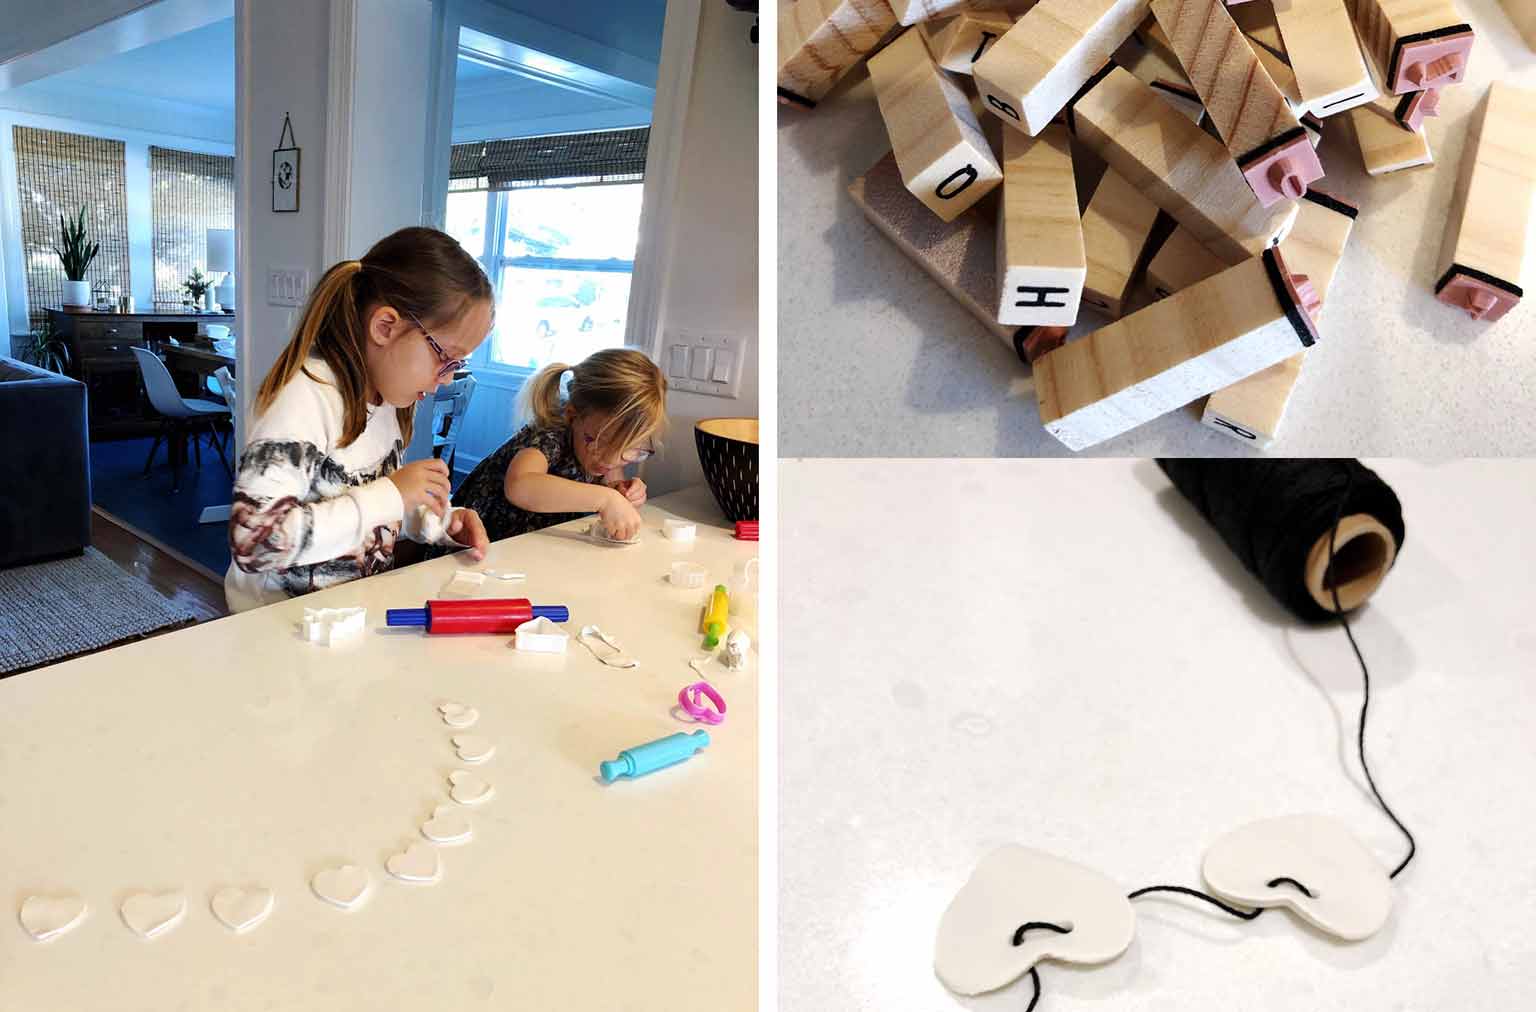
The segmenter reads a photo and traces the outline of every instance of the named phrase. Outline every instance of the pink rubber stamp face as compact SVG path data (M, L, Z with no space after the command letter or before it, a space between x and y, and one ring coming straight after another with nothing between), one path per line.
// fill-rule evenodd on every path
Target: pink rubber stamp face
M1520 297L1513 293L1481 280L1454 271L1435 295L1439 300L1449 305L1465 310L1472 319L1487 322L1494 322L1501 318L1520 301Z
M1442 88L1463 80L1474 39L1473 31L1467 31L1410 43L1402 46L1395 62L1396 68L1389 86L1392 92L1399 95L1429 88Z
M1305 194L1310 183L1325 176L1322 165L1306 133L1302 132L1289 142L1259 157L1242 163L1242 171L1263 207L1270 207L1282 200L1299 198Z
M1437 87L1409 94L1399 107L1399 121L1410 130L1419 130L1426 118L1438 115L1441 92Z

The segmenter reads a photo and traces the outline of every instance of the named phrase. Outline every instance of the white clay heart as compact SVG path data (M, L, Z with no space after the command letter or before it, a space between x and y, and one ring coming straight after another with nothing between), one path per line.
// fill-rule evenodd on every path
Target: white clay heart
M1318 815L1293 815L1253 822L1225 835L1212 844L1203 861L1202 874L1212 891L1232 902L1253 907L1286 907L1319 929L1347 941L1365 940L1383 927L1391 910L1390 880L1385 869L1348 829L1332 818Z
M438 710L442 715L445 725L456 728L467 728L472 726L478 721L479 713L474 707L455 702L448 702L438 706Z
M1045 958L1085 964L1108 962L1123 953L1132 940L1136 918L1124 890L1102 874L1059 857L1021 846L1009 845L990 852L979 864L941 918L936 944L935 970L950 991L971 996L1005 986ZM1032 924L1071 929L1063 932Z
M359 909L365 902L370 889L371 881L367 871L355 865L348 864L323 870L312 878L311 888L319 898L345 910Z
M415 883L434 883L441 877L441 863L437 850L427 844L417 842L411 844L404 852L390 856L386 862L386 870L397 879Z
M451 773L448 778L451 785L450 796L456 802L466 805L476 805L488 800L494 795L494 787L481 778L467 771L458 770Z
M476 764L486 761L494 754L495 748L494 744L486 738L476 735L453 735L452 741L456 749L458 757L465 762Z
M187 909L185 897L178 891L157 894L139 893L130 895L121 906L121 916L127 926L145 939L152 939L168 932L178 925L185 916Z
M235 933L244 933L260 925L271 913L275 904L275 896L272 891L263 887L245 888L231 886L220 889L211 898L210 907L216 918Z
M57 896L29 896L23 901L19 915L22 926L37 942L44 942L67 933L84 920L88 910L85 900L77 895L70 894Z
M472 827L468 819L456 809L450 806L439 806L435 810L432 818L421 826L421 832L427 839L439 844L459 844L472 840Z

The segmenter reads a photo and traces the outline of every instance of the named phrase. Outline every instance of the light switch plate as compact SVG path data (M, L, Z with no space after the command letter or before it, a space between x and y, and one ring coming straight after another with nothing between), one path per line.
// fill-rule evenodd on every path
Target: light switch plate
M270 268L268 274L268 305L297 307L303 304L309 293L309 271L301 268Z
M678 332L667 335L663 348L663 357L667 367L670 389L732 399L739 397L742 373L745 341L740 335L711 335Z

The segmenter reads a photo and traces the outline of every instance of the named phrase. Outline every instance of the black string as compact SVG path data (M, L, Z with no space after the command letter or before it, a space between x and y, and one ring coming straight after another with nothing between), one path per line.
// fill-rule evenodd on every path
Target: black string
M1031 967L1029 973L1033 986L1033 995L1025 1011L1026 1012L1033 1012L1040 999L1041 993L1040 981L1036 967Z
M1360 713L1357 742L1360 762L1371 790L1383 810L1407 839L1409 846L1406 856L1388 876L1392 880L1405 869L1416 853L1416 843L1412 834L1390 808L1377 788L1366 758L1365 747L1366 722L1370 698L1370 677L1367 664L1353 634L1338 595L1337 582L1332 576L1335 553L1337 529L1354 480L1354 471L1346 467L1347 480L1344 494L1339 500L1329 538L1329 563L1325 581L1329 584L1336 616L1343 628L1361 669L1363 684L1363 699Z
M1016 947L1022 945L1024 939L1024 935L1027 930L1043 928L1062 934L1070 933L1072 929L1068 927L1064 927L1048 922L1031 921L1019 926L1014 933L1012 944Z
M1247 911L1231 906L1211 895L1187 887L1172 885L1154 885L1135 890L1129 894L1127 898L1133 900L1151 892L1170 892L1190 896L1209 903L1234 916L1247 921L1254 920L1264 912L1264 908L1257 908Z
M1309 898L1315 898L1314 893L1303 884L1293 878L1286 876L1273 879L1265 884L1270 888L1274 888L1283 883L1288 883L1292 885Z

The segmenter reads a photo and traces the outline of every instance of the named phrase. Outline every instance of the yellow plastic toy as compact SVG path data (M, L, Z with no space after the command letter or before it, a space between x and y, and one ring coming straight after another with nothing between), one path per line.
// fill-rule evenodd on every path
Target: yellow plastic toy
M726 586L717 584L703 611L699 632L705 636L704 645L705 649L714 649L726 633L729 611L729 601Z

